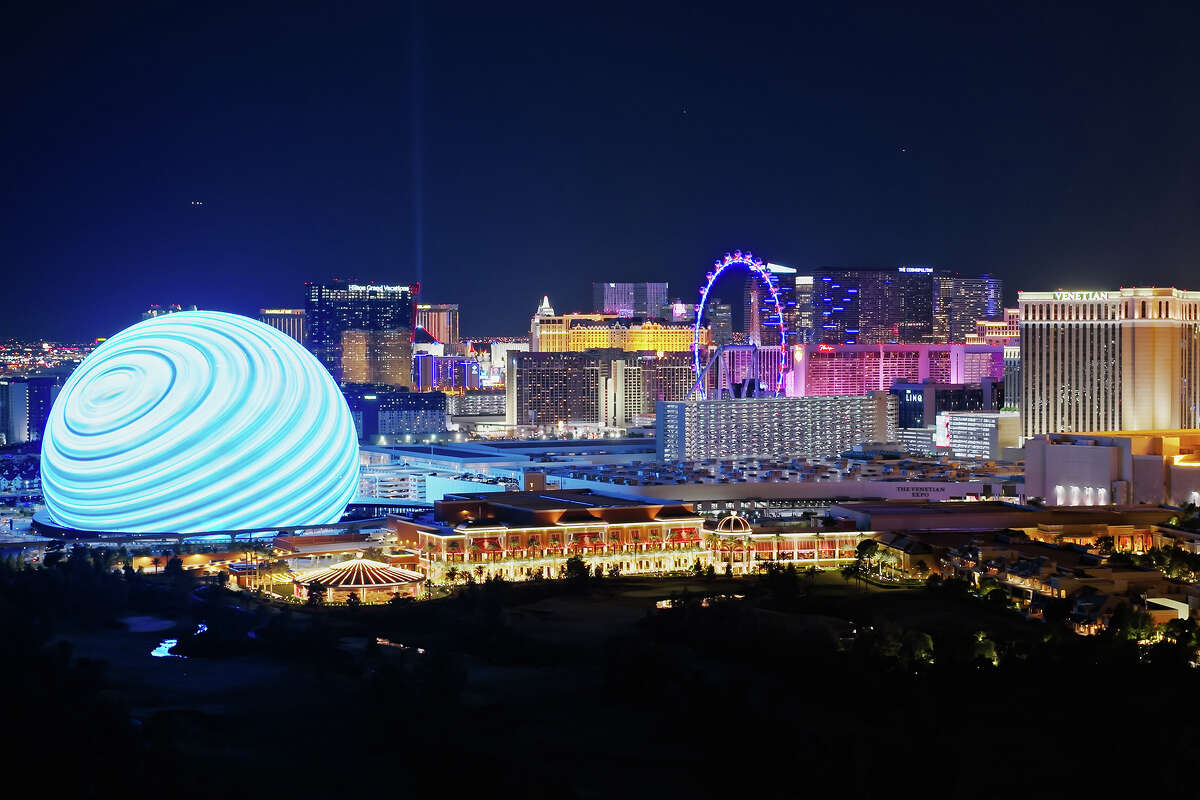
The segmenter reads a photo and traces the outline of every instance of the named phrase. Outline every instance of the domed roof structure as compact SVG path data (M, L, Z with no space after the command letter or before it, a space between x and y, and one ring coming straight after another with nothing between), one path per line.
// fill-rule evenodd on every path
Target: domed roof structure
M177 312L142 321L109 338L86 358L66 381L48 416L41 452L41 480L48 514L57 525L85 531L145 533L182 533L321 525L339 521L358 484L358 437L347 403L327 370L315 357L280 330L246 317L225 312Z
M717 532L725 533L746 534L753 533L752 528L749 523L745 518L735 515L728 515L720 520L716 528Z

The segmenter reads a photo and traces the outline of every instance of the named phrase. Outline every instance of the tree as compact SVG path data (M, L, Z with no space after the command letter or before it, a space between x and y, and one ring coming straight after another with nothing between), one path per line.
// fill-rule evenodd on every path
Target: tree
M995 643L990 639L985 631L979 631L974 634L972 649L972 657L976 662L985 661L995 667L998 663L998 658Z
M1153 633L1154 627L1152 619L1145 610L1136 610L1127 603L1122 603L1113 610L1105 631L1105 636L1116 641L1130 641L1137 642L1149 638Z
M914 564L913 562L911 569L918 577L923 579L925 577L929 570L928 566L924 560L918 559Z
M564 577L568 580L574 583L585 583L589 576L590 572L587 565L580 556L576 555L569 557L564 566Z
M855 565L858 572L864 572L864 564L869 564L874 558L878 552L879 548L878 543L872 539L867 539L859 543L856 549L856 558Z
M594 577L597 579L602 579L604 576L604 571L601 565L597 564L594 570Z
M1010 602L1008 594L1001 588L993 588L986 593L984 597L985 601L997 610L1003 610L1008 609Z
M362 602L357 592L352 591L347 595L346 602L350 608L358 608Z
M621 568L619 563L615 562L609 565L608 572L608 578L615 578L620 577L621 572Z
M445 575L447 580L452 583L456 581L458 577L459 573L458 569L454 566L450 566L446 571Z
M318 581L314 581L307 586L307 597L306 604L312 606L318 606L324 603L326 592L326 587Z
M885 565L888 569L889 575L893 573L895 564L899 562L894 550L888 548L881 551L877 551L877 558L879 573L882 577Z
M913 663L926 664L933 662L933 642L929 634L919 631L910 630L905 633L902 640L905 653Z
M1200 644L1200 629L1195 620L1189 618L1185 619L1171 619L1163 625L1163 635L1174 642Z

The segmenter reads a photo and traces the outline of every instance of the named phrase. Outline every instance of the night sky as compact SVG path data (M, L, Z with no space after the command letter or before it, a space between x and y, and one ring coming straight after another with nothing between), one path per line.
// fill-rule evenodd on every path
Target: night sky
M302 281L340 276L399 283L423 279L425 301L461 303L464 334L519 334L544 293L560 311L586 308L592 280L667 280L689 302L712 259L737 247L792 266L923 264L1005 277L1012 303L1017 289L1092 288L1155 284L1200 289L1200 17L1196 3L1087 12L958 4L920 9L722 3L710 6L465 3L337 3L337 8L233 7L207 3L86 4L76 8L36 2L0 19L2 196L0 336L82 339L112 334L154 302L251 313L261 306L302 304Z

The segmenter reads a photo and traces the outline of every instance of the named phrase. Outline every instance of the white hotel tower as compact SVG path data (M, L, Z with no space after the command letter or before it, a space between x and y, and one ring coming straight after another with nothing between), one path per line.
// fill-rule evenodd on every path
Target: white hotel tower
M1200 293L1169 288L1123 288L1116 291L1019 292L1022 388L1021 407L1023 438L1047 433L1137 430L1161 430L1200 427Z

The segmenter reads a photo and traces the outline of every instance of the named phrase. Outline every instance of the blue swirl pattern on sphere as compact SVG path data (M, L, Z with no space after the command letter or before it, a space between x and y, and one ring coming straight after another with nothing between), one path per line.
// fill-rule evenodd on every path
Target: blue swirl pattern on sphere
M52 407L42 444L41 475L47 511L58 525L91 531L188 532L326 524L339 520L358 483L357 433L344 397L324 367L299 344L279 330L243 316L214 312L178 312L137 323L103 343L69 377Z

